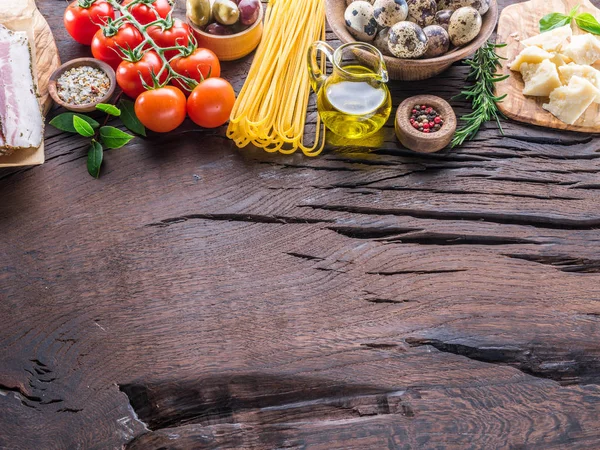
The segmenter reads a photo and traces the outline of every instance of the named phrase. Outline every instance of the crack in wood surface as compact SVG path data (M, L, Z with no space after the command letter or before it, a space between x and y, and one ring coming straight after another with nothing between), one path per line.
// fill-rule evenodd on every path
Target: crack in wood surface
M246 416L252 421L275 423L301 420L306 417L317 419L349 418L356 416L398 413L398 408L390 412L389 403L393 399L398 406L402 401L402 395L406 392L401 389L385 389L375 386L331 383L331 381L287 376L278 376L257 373L253 374L205 378L196 382L177 383L173 382L142 384L135 383L119 385L119 390L125 393L137 415L152 431L189 424L236 423ZM281 416L280 411L287 412Z
M372 275L390 276L412 274L418 275L433 274L441 274L452 273L465 272L469 269L434 269L430 270L409 270L387 271L370 271L365 273Z
M531 214L483 212L460 211L424 210L404 208L378 208L362 206L316 204L304 204L297 207L370 215L379 215L408 216L416 218L440 220L449 220L482 221L503 224L530 226L538 228L582 230L592 230L600 227L600 218L582 219L574 219L563 217L544 216Z
M507 257L529 261L551 266L564 272L575 273L600 273L600 260L595 260L578 257L554 255L513 254L505 254Z
M456 342L447 342L439 339L408 337L404 341L412 347L430 346L444 353L449 353L486 363L506 365L513 367L529 375L556 381L564 385L568 385L581 383L586 384L600 384L600 362L596 355L587 354L577 350L568 351L566 355L556 355L552 351L533 344L524 347L518 346L506 346L472 345Z
M333 222L333 220L282 216L274 215L239 214L189 214L181 216L164 219L159 222L156 222L145 225L147 227L167 227L171 225L186 222L190 220L206 220L219 221L242 222L256 223L279 224L313 224Z

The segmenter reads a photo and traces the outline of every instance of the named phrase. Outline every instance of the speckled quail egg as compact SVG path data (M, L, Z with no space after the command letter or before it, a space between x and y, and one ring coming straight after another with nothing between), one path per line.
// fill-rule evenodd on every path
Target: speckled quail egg
M441 10L436 13L436 23L441 26L447 31L448 30L448 26L450 19L454 11L449 9L445 9L447 10Z
M431 58L445 54L449 50L450 42L449 35L445 29L439 25L431 25L424 28L423 31L427 38L427 48L424 54L424 57Z
M451 9L454 10L454 9L451 4L452 0L437 0L437 10L439 11L447 9Z
M390 27L396 23L405 20L408 14L408 6L405 0L375 0L373 5L375 21L382 27Z
M461 46L466 44L473 40L478 35L482 25L481 15L473 7L461 7L453 13L450 19L448 27L448 33L452 44L456 46Z
M383 55L393 56L389 49L389 28L382 28L377 34L373 42L373 44L376 48L380 50Z
M427 48L427 38L421 27L412 22L406 21L400 21L390 28L388 35L388 46L391 53L398 58L417 58L423 55Z
M482 17L489 9L490 4L490 0L448 0L450 8L455 10L461 7L470 6L477 10Z
M378 30L377 23L373 16L373 6L366 1L357 1L352 3L346 8L344 16L347 27L350 33L359 40L367 42L373 40Z
M435 0L407 0L408 8L408 16L407 20L413 22L422 27L436 23L435 22L435 14L437 10L437 5Z
M359 1L364 1L362 0L346 0L346 4L349 5L354 2ZM375 0L365 0L367 1L372 4L373 4Z

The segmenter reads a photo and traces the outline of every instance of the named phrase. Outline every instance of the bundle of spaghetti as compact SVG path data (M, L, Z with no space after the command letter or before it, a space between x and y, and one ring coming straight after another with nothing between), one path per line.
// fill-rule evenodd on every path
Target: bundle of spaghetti
M299 148L306 156L316 156L322 151L325 143L325 131L317 114L316 131L313 146L304 146L304 131L310 91L310 84L307 66L307 50L314 41L325 38L325 23L324 0L269 0L265 16L263 35L244 85L238 96L231 114L227 135L231 139L241 148L251 143L269 152L293 153Z

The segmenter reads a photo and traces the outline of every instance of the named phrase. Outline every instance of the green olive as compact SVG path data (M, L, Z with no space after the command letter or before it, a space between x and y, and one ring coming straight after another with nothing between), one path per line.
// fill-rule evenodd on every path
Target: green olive
M210 0L187 0L186 5L187 15L193 24L200 27L205 25L210 22L212 14Z
M234 24L238 21L240 13L237 5L231 0L215 0L212 8L212 12L214 17L216 21L224 25L230 25Z

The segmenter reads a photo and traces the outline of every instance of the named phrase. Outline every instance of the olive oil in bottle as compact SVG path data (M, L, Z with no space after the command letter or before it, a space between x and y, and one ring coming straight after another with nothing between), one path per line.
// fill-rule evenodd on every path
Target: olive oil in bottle
M386 85L376 80L377 75L366 67L359 65L343 66L343 71L355 77L341 77L336 80L328 80L319 91L317 97L317 105L320 116L325 126L333 132L341 136L352 139L364 138L379 130L387 120L391 111L391 97Z

